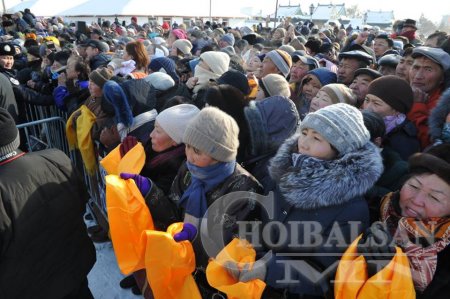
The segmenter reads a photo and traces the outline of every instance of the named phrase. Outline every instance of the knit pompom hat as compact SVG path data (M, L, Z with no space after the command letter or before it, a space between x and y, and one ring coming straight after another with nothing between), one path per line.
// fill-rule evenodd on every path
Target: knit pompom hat
M14 120L7 110L3 108L0 108L0 158L2 158L6 155L12 152L18 148L20 144L20 140L19 133Z
M186 55L189 54L193 47L190 41L186 39L178 39L173 43L173 47L177 48L179 50L184 54Z
M378 97L384 102L397 111L406 115L410 110L413 104L413 98L414 98L412 89L408 83L404 80L396 76L392 75L383 76L372 81L368 88L368 93Z
M341 103L345 103L350 105L355 106L356 102L356 98L353 93L352 90L343 84L333 83L334 84L329 84L322 87L320 90L325 92L331 99L332 100L332 104Z
M103 93L104 97L114 108L115 115L115 119L117 124L121 123L127 127L131 126L133 122L133 117L128 98L120 85L116 81L110 80L104 84L103 89Z
M219 52L210 51L206 52L205 52L200 55L200 59L202 60L209 66L213 73L220 76L227 71L229 67L230 59L229 55L223 52Z
M206 107L197 114L188 125L185 132L183 140L185 144L192 146L208 155L219 162L230 162L236 159L237 151L239 144L238 138L239 130L237 123L232 117L215 107Z
M287 77L289 73L292 66L292 59L290 55L286 52L282 50L278 49L277 50L273 50L267 53L266 56L267 57L273 62L281 73L286 77Z
M112 71L110 69L103 67L104 68L99 68L93 71L89 74L89 79L93 82L98 86L102 88L103 88L104 85L113 75Z
M180 104L169 108L164 110L156 117L156 121L159 125L170 138L178 144L182 143L185 131L188 124L200 111L195 105L189 104Z
M362 113L356 108L347 104L339 103L325 107L307 115L300 125L301 130L308 128L315 130L317 132L338 151L341 156L351 152L359 149L370 141L370 135L364 124Z
M269 96L281 96L289 98L291 93L290 89L289 84L286 79L282 76L278 74L269 74L264 77L261 80L262 83Z

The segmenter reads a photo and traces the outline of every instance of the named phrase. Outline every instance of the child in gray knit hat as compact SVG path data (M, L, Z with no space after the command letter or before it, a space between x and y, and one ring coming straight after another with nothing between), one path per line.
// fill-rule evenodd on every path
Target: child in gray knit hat
M275 210L268 222L277 223L277 228L270 232L269 241L276 237L277 243L265 242L264 251L271 252L272 256L268 259L260 259L251 267L240 265L238 279L243 282L255 279L261 279L266 283L269 289L284 290L287 297L308 296L306 295L320 296L321 292L309 277L298 274L290 281L285 279L286 268L298 263L303 259L321 269L327 269L339 260L340 255L357 236L366 229L369 223L369 211L364 195L372 186L381 174L383 169L382 160L376 146L370 142L370 135L364 125L362 114L358 109L347 104L339 103L321 109L306 116L300 127L301 132L286 140L270 162L269 173L274 182Z

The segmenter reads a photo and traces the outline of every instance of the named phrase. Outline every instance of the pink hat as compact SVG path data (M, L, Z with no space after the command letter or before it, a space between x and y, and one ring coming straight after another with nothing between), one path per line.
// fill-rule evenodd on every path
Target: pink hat
M179 39L188 39L187 35L183 30L179 29L176 29L172 30L172 33Z

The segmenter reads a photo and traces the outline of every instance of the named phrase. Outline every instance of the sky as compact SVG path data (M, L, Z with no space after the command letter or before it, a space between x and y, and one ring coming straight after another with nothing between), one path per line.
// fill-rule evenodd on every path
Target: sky
M424 1L414 0L332 0L334 1L326 0L278 0L279 5L296 5L301 3L301 7L304 12L309 12L309 7L311 3L317 6L317 3L324 4L334 3L339 4L345 3L347 8L353 5L358 5L360 11L370 10L375 11L381 10L386 11L393 10L396 19L412 18L418 20L422 13L429 19L436 23L440 23L443 14L450 15L450 5L446 4L447 0L428 0ZM225 0L228 5L236 7L254 7L257 11L262 10L265 15L275 12L276 0ZM19 0L2 0L7 7L22 2ZM225 1L223 0L210 0L213 6L215 1ZM191 3L200 2L200 0L190 0ZM147 0L147 4L158 0ZM83 0L74 0L71 2L83 2ZM55 4L60 2L55 0ZM105 0L105 4L109 1Z

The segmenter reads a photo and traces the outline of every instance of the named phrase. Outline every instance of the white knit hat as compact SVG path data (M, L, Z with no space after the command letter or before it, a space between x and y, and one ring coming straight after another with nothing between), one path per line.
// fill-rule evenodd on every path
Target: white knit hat
M219 162L230 162L236 159L237 151L239 144L238 136L239 132L239 128L235 120L229 115L217 108L213 107L205 107L192 120L187 127L183 139L184 143L192 146L203 152Z
M364 124L362 113L356 108L344 103L340 103L327 106L307 115L300 125L301 130L308 128L312 129L319 133L324 138L342 155L357 150L370 141L370 135Z
M228 71L229 67L230 59L229 55L223 52L219 52L210 51L206 52L205 52L200 55L200 59L204 61L209 66L213 73L220 76L227 71Z
M171 76L165 73L161 72L154 72L147 76L142 79L149 83L157 90L163 91L167 90L175 85L175 83Z
M182 53L186 55L189 54L193 47L190 41L186 39L178 39L173 43L173 47L175 47L181 51Z
M289 98L291 94L289 84L286 79L286 78L278 74L269 74L262 78L262 82L269 96L283 96Z
M166 109L161 112L156 118L156 122L158 122L159 126L163 129L168 136L178 144L182 143L183 136L187 127L187 125L200 111L195 105L187 104L181 104Z

